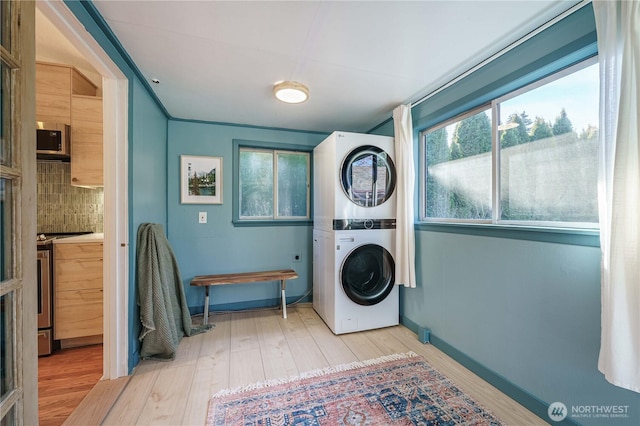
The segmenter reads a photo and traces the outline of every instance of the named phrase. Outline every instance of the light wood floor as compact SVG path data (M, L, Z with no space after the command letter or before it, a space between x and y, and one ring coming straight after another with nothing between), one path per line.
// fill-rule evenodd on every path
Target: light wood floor
M176 359L170 362L141 361L102 424L109 425L204 425L208 400L213 393L226 388L234 388L259 381L291 376L314 369L378 357L395 353L416 352L480 403L509 425L535 425L547 424L431 345L420 343L414 333L401 326L336 336L330 331L309 305L288 308L288 319L282 319L278 310L210 315L210 322L217 326L207 333L182 339Z

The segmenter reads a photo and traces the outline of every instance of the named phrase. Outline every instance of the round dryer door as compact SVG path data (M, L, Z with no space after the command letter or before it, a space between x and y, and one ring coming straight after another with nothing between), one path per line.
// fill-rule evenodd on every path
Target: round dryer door
M366 207L375 207L385 202L391 195L395 189L396 174L393 162L385 151L375 146L365 145L357 148L350 152L343 161L341 169L341 181L344 192L351 201L359 206Z
M395 266L392 255L384 248L375 244L367 244L355 248L343 261L340 273L342 286L347 296L354 302L361 305L374 305L383 301L392 290L395 283Z

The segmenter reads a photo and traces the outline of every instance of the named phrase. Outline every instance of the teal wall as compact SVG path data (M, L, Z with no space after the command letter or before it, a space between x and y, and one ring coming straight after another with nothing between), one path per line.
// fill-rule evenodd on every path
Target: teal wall
M287 300L292 301L297 300L311 290L312 282L311 266L312 256L312 225L302 226L282 226L236 227L232 224L232 208L235 197L232 190L233 140L238 139L263 142L315 146L327 136L322 134L177 120L169 120L167 171L168 208L167 212L168 236L180 265L188 305L193 313L202 313L204 308L204 288L190 288L189 283L195 275L261 270L294 268L300 278L287 281ZM179 183L180 155L189 155L223 157L223 205L181 204ZM236 309L250 307L276 305L280 294L278 284L253 283L239 286L221 286L212 289L210 305L213 310ZM202 211L207 212L208 224L198 224L198 213ZM302 262L291 262L294 253L302 254Z
M609 384L597 369L600 333L600 249L596 247L424 231L416 232L417 289L402 289L402 313L406 322L430 329L443 348L464 359L469 358L527 393L547 405L559 400L568 407L586 405L629 405L629 417L612 419L594 418L575 418L577 422L587 425L640 424L640 395ZM547 420L545 407L541 415Z
M108 28L91 3L65 0L65 4L74 14L128 79L128 99L129 107L127 119L128 123L128 172L129 176L128 191L129 239L129 305L128 309L129 323L129 338L128 363L130 372L139 360L139 315L136 300L135 280L136 272L135 266L136 240L137 228L141 222L155 222L166 226L167 216L167 187L166 170L167 118L164 108L153 95L146 82L140 76L137 69Z
M137 230L141 223L159 223L166 227L167 221L167 156L166 152L167 130L167 118L157 107L139 80L135 79L129 82L132 86L132 98L130 102L132 134L129 146L129 231L130 237L129 268L130 272L129 291L129 338L130 342L129 365L131 370L138 362L140 345L138 339L141 330L139 308L136 302L137 295L136 286L136 267L135 256L137 248Z

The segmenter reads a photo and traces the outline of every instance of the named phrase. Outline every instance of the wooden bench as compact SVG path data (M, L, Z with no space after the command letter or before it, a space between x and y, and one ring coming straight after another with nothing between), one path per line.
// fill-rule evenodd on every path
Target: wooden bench
M255 272L235 273L227 274L207 275L197 276L192 279L190 283L191 286L205 286L205 299L203 325L208 323L209 303L209 286L224 285L245 283L275 281L279 280L281 284L281 305L283 318L287 319L286 306L286 280L298 278L297 273L291 269L285 270L278 270Z

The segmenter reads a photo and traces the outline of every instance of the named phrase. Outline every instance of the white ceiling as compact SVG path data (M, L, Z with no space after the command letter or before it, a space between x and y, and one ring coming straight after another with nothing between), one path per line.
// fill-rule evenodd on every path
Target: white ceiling
M36 9L36 60L39 61L65 64L74 66L100 88L102 85L102 77L81 54L71 42L47 19L43 13Z
M326 132L337 130L364 132L390 117L394 106L417 100L570 7L577 1L484 1L146 1L93 1L96 7L151 86L171 116L178 118ZM291 105L281 103L272 96L273 84L282 80L296 80L310 87L310 99L303 104ZM160 84L151 83L152 78L160 79Z

